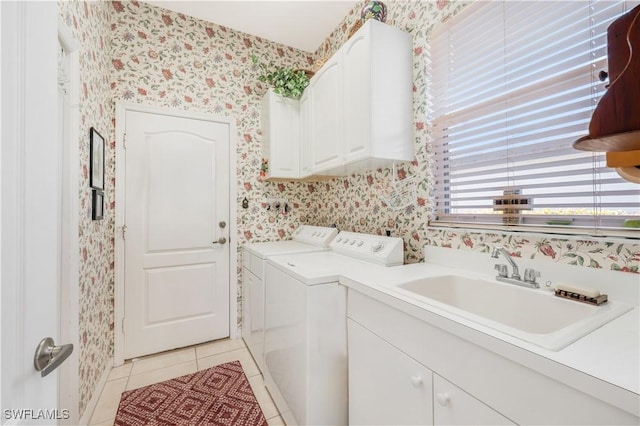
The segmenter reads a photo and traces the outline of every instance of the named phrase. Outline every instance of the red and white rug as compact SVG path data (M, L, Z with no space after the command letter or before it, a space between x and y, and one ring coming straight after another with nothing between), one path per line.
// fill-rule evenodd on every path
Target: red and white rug
M188 375L122 393L114 425L119 426L158 425L187 425L191 426L210 425L268 425L238 360Z

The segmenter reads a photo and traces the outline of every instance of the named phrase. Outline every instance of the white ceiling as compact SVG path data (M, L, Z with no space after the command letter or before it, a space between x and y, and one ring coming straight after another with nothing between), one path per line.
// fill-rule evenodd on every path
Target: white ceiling
M335 0L290 0L286 1L266 0L256 1L234 0L207 0L193 1L189 0L175 1L155 0L151 1L147 0L147 3L174 11L290 46L309 52L314 52L329 35L342 21L357 1Z

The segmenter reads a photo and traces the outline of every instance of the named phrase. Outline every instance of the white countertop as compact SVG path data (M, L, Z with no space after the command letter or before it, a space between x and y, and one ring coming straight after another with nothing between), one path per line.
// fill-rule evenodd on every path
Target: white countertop
M444 309L425 302L398 289L398 285L411 280L447 274L466 275L478 277L478 273L461 271L461 269L426 263L420 263L396 267L380 268L355 268L343 273L339 283L421 319L502 356L614 405L640 416L640 315L637 307L590 333L559 351L551 351L462 317ZM488 280L494 277L485 276Z

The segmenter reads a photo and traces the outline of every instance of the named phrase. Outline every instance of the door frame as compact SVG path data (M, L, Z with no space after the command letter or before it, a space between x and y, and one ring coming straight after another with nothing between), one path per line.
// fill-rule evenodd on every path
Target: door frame
M79 224L80 210L78 197L80 176L79 172L80 162L79 148L80 134L80 64L79 56L80 45L64 21L58 20L58 41L66 53L63 59L66 63L67 77L69 81L68 105L64 112L64 130L63 139L60 143L61 156L60 161L60 187L61 238L60 274L59 293L59 338L62 343L73 343L75 350L60 368L59 399L61 407L70 407L70 416L66 423L71 425L79 423L80 386L79 369L80 344L79 327L79 318L80 296L79 291L80 259Z
M235 117L218 116L210 114L166 108L121 101L116 101L116 145L115 226L115 272L114 295L114 367L124 364L124 334L123 330L124 320L125 268L125 256L123 232L125 213L125 206L126 152L124 138L126 113L130 111L167 115L182 118L195 119L227 124L229 129L229 251L229 337L235 340L238 336L237 316L237 214L237 183L236 168L237 146Z

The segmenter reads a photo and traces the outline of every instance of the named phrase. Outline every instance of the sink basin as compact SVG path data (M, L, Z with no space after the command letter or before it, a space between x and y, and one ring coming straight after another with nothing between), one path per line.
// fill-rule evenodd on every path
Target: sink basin
M454 275L443 275L408 282L397 286L410 296L419 298L426 303L434 305L481 324L545 348L556 351L561 349L617 317L631 310L631 306L610 301L601 306L596 306L555 297L551 292L529 289L499 282Z

